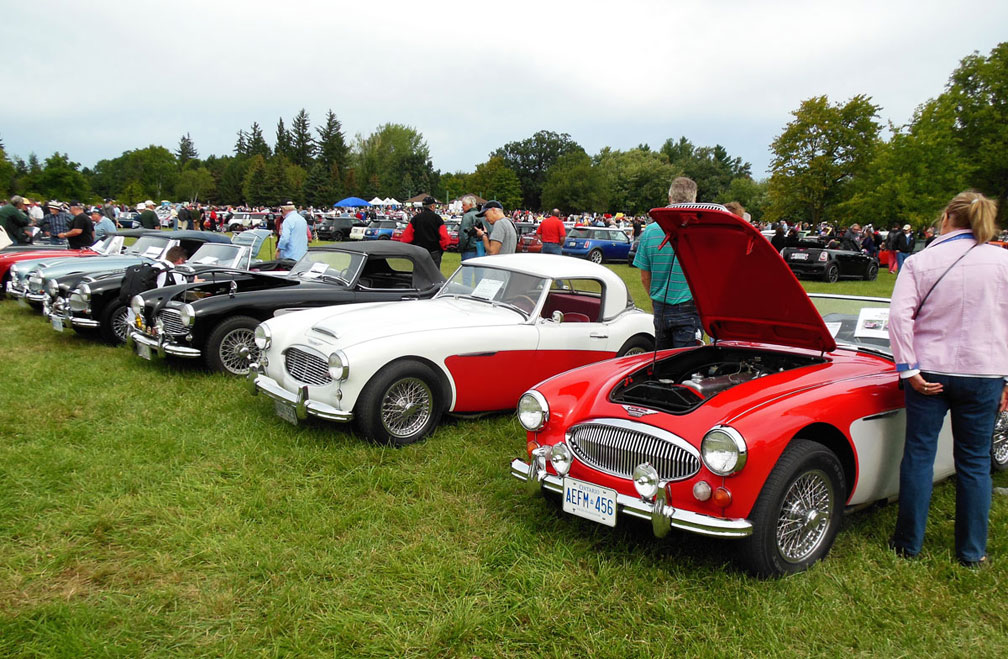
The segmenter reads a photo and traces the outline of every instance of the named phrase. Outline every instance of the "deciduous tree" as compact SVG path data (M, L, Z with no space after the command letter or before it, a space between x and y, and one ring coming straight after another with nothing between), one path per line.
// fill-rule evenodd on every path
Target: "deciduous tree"
M547 172L562 155L575 151L584 151L567 133L558 134L552 131L541 130L525 140L510 142L490 154L491 158L500 157L508 167L517 175L521 185L522 197L521 204L524 208L536 210L542 208L541 195Z

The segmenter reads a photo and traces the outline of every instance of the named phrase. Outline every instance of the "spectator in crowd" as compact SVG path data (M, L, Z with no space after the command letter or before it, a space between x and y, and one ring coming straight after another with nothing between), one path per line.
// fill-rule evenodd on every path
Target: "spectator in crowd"
M642 231L640 243L633 265L639 269L642 283L652 301L654 320L656 349L695 345L701 336L701 323L692 295L671 245L660 248L666 235L656 221ZM678 177L673 180L668 192L669 204L696 203L697 184L687 177Z
M466 195L461 200L463 215L459 227L459 250L462 262L478 255L478 246L482 249L482 241L478 238L476 230L477 225L484 230L488 229L481 220L476 217L478 211L476 199L473 195Z
M277 260L284 259L299 260L308 250L308 231L306 219L297 212L295 204L290 200L281 206L281 213L284 214L275 256Z
M177 221L173 222L173 229L174 229L180 226L184 229L192 229L192 213L189 202L184 202L182 206L178 209L177 216Z
M903 264L907 257L913 253L915 247L916 239L913 234L911 225L905 224L903 227L902 232L898 233L894 244L897 251L897 270L902 269Z
M113 221L106 216L101 208L95 207L90 210L90 214L94 227L94 237L96 242L111 234L116 233L116 227Z
M90 216L84 213L82 203L78 201L74 201L70 203L70 211L73 218L69 228L66 232L57 235L58 237L67 239L70 249L81 249L89 247L94 244L94 226Z
M476 214L476 218L484 218L491 224L491 231L488 233L481 228L477 227L477 235L482 242L487 255L506 254L514 254L517 246L517 231L510 219L505 217L501 203L495 199L485 203L481 211Z
M888 268L890 273L894 274L898 271L896 242L900 234L899 226L894 224L890 228L885 239L885 248L888 253Z
M947 413L951 413L956 484L955 553L961 564L976 568L987 562L986 546L992 493L991 448L996 415L1008 405L1008 316L1008 253L999 247L984 244L996 235L997 204L976 192L962 192L949 203L941 217L940 235L930 247L903 261L892 296L889 333L900 377L904 382L906 417L905 442L900 468L899 503L896 526L889 545L902 557L916 556L922 548L932 489L932 480L939 435Z
M554 254L558 255L562 254L562 244L566 234L566 230L562 222L559 218L559 210L554 208L551 215L544 219L537 228L536 233L540 238L542 242L542 253L547 254Z
M445 224L441 216L434 211L436 203L435 197L427 196L422 200L422 210L411 219L401 236L401 241L405 243L411 243L428 250L436 266L440 268L443 251L449 245L450 241Z
M43 236L49 239L52 244L61 244L62 240L58 236L68 230L73 219L71 215L65 212L61 204L55 200L49 202L48 206L49 210L48 214L44 216L40 228Z
M145 229L156 229L159 225L159 221L157 216L153 209L153 202L149 200L148 201L138 203L136 207L140 214L139 219L141 226Z
M37 227L41 225L41 222L44 216L44 213L40 205L36 202L26 199L25 202L27 209L27 213L29 217L31 224Z
M9 239L15 244L28 244L30 239L26 229L30 224L30 217L24 212L25 204L23 199L20 195L15 195L10 198L10 203L3 206L0 210L0 223L4 228Z
M745 219L745 211L742 205L739 202L733 201L725 204L725 208L731 213L741 218Z
M770 241L775 250L779 252L786 246L786 237L784 229L782 225L778 224L774 230L774 234Z

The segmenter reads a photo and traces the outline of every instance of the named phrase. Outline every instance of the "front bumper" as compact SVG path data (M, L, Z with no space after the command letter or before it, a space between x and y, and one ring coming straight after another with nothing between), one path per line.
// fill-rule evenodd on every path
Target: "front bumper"
M127 336L127 345L133 351L135 344L141 344L147 346L162 359L167 355L177 357L194 359L203 356L199 349L184 346L168 341L167 343L163 334L156 338L145 334L135 329L131 329Z
M617 493L617 511L629 516L651 521L654 534L659 537L663 537L673 528L708 536L724 538L737 538L746 537L752 534L752 525L747 519L728 519L713 517L669 506L665 500L664 488L660 488L655 500L651 502L639 498ZM535 460L530 464L520 459L516 459L511 462L511 475L527 483L530 489L536 492L546 490L563 495L564 490L563 478L546 472Z
M337 422L350 422L353 418L353 412L342 410L320 401L310 399L307 385L302 386L295 392L288 391L273 379L263 374L263 367L256 363L251 363L247 377L250 391L253 395L261 392L272 399L292 405L298 418L303 420L310 416Z

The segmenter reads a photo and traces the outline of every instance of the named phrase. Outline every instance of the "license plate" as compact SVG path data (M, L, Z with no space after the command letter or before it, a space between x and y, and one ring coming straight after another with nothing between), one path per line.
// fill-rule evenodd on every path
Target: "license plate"
M298 425L299 420L298 420L294 406L284 401L278 400L274 400L274 406L276 414L282 419L294 425Z
M792 253L789 257L793 260L808 260L808 253L803 253L797 252L799 253Z
M570 478L564 478L564 487L563 510L568 513L578 516L612 527L616 525L617 492L612 489L602 487Z
M576 246L576 242L574 241L569 241L567 244L568 247L574 247Z
M54 330L62 333L64 329L63 320L62 318L55 316L50 316L51 323Z
M138 342L134 345L136 345L136 351L138 356L144 359L148 360L152 360L152 355L150 346Z

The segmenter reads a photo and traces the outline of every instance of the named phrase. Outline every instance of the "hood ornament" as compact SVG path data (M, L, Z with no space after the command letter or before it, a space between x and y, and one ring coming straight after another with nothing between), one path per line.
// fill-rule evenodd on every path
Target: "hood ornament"
M648 415L657 413L657 411L639 407L628 405L622 405L626 411L628 415L629 415L635 418L639 418Z

